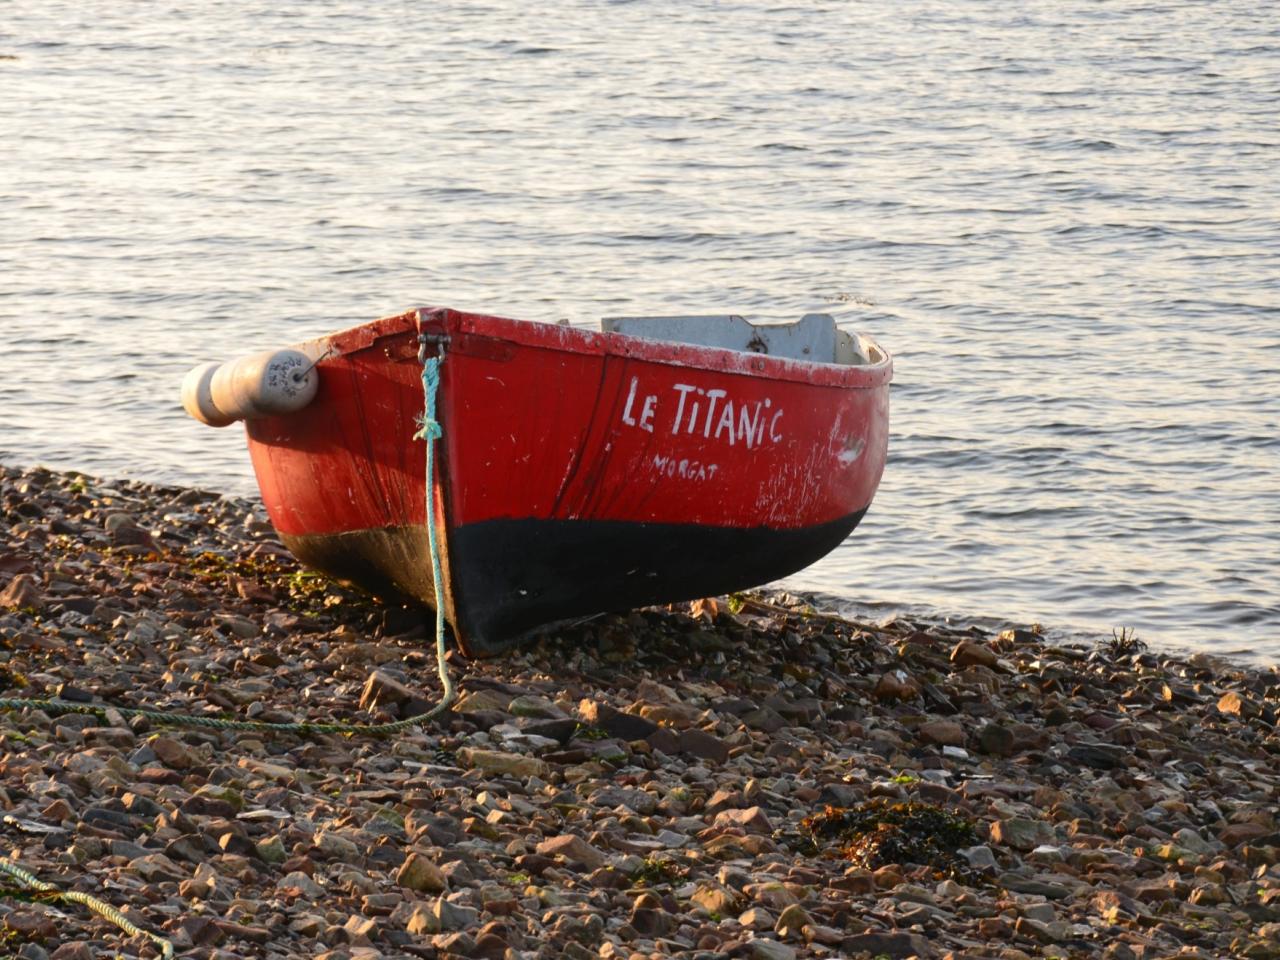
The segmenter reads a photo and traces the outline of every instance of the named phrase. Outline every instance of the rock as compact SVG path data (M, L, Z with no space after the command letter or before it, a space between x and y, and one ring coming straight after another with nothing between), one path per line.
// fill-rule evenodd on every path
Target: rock
M1007 728L997 723L987 723L980 730L977 737L978 749L983 753L990 755L1004 757L1010 756L1014 752L1015 740L1013 733Z
M1257 823L1248 822L1228 825L1219 832L1218 839L1229 848L1233 849L1249 841L1258 839L1271 833L1268 829Z
M1124 766L1128 753L1124 748L1107 744L1082 743L1071 746L1066 755L1072 760L1096 769L1109 770Z
M396 875L396 882L399 886L420 892L443 893L447 887L446 879L438 866L424 855L412 851Z
M811 922L811 918L799 904L794 904L785 908L780 915L774 928L776 933L784 937L795 937L800 935L803 928Z
M717 737L696 728L681 730L679 737L679 750L683 753L719 764L723 764L729 759L730 749L724 742Z
M417 904L413 909L406 923L406 929L408 933L417 936L427 936L437 934L441 931L439 919L430 904Z
M431 903L431 910L437 920L441 931L465 930L477 926L479 915L478 910L459 903L455 903L440 897Z
M375 670L368 676L359 700L359 706L362 710L371 711L381 707L393 706L397 707L411 700L421 698L418 693L385 672L380 670Z
M5 589L0 592L0 610L34 610L38 612L43 609L44 605L43 597L35 577L29 574L19 574L13 578Z
M26 940L44 940L56 936L58 929L56 924L45 914L25 909L16 909L4 917L4 928L11 934Z
M459 698L453 709L459 713L475 713L489 711L508 713L508 707L513 700L512 696L493 689L482 688L477 690L469 691Z
M730 917L736 915L739 899L737 895L728 889L718 884L700 886L690 897L690 901L715 917Z
M544 779L550 774L550 768L547 763L539 759L522 755L476 748L463 748L457 752L458 759L465 766L473 767L491 775L508 775L520 778L537 777Z
M995 871L997 864L996 858L990 848L984 845L979 845L958 851L960 855L964 857L971 869L981 872Z
M566 714L555 702L545 697L528 695L522 695L511 699L506 708L507 712L517 717L523 717L548 720L566 720Z
M1221 696L1217 704L1217 710L1224 715L1248 719L1259 715L1260 709L1254 701L1237 691L1228 691ZM0 606L3 606L3 600L0 598Z
M277 889L282 893L301 898L309 902L320 903L325 896L325 889L307 874L300 871L295 871L285 875L276 885Z
M133 859L129 864L128 869L150 883L170 881L175 882L185 879L189 874L162 853L155 853Z
M937 720L921 724L917 729L918 738L926 743L942 746L963 746L966 740L966 736L963 728L958 722L947 720Z
M347 863L357 863L361 857L360 848L352 841L330 831L321 831L314 836L313 843L317 850L327 858Z
M1182 828L1175 832L1173 836L1174 843L1185 849L1202 856L1209 856L1215 852L1215 846L1202 838L1198 832L1190 828Z
M716 815L713 826L719 828L739 828L748 833L760 834L767 836L772 835L774 828L764 812L758 805L744 809L723 810Z
M583 699L579 705L578 712L582 722L605 731L609 735L628 742L646 739L659 729L657 724L640 716L619 711L610 706L591 699Z
M746 946L746 955L753 960L794 960L797 956L796 950L788 945L773 940L762 938L749 940Z
M149 746L156 756L165 766L175 770L187 770L204 764L203 758L189 746L171 737L161 735L150 742Z
M970 666L981 666L990 669L994 669L998 661L998 655L987 646L969 641L961 641L952 650L950 656L951 662L961 669Z
M887 957L896 960L903 958L930 958L934 956L934 952L928 940L919 934L898 932L894 933L871 932L845 937L841 943L841 950L847 953L856 954L864 952L874 957Z
M1055 836L1052 826L1046 821L1015 818L1004 820L998 820L991 824L990 837L992 842L1018 850L1028 852L1039 846L1051 843Z
M287 859L288 855L280 836L273 836L254 843L253 855L270 864L281 864Z
M604 854L579 836L572 834L566 834L542 840L536 847L536 853L550 857L560 856L572 863L580 863L593 870L603 865L606 859Z
M901 668L884 673L878 680L873 690L873 697L879 701L908 701L916 698L921 694L921 684Z
M649 792L636 789L607 786L590 794L589 801L594 805L607 808L622 806L636 813L645 816L653 813L657 806L657 798Z
M649 938L655 938L667 935L674 928L674 919L659 907L650 907L640 906L638 901L630 916L629 923L640 935Z

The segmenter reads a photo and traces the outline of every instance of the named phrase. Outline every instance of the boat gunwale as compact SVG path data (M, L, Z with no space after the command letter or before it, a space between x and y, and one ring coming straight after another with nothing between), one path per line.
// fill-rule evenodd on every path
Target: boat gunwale
M566 325L512 319L439 307L426 307L372 321L295 346L318 360L357 353L374 346L387 337L436 327L451 335L485 338L531 347L594 356L612 356L679 367L843 389L873 389L892 381L893 357L872 338L862 333L853 334L878 352L882 359L868 365L815 362L585 329Z

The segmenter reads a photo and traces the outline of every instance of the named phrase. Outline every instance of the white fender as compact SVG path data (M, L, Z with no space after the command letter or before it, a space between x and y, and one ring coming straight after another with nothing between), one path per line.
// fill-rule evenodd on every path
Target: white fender
M296 412L307 406L315 396L319 383L319 376L314 364L306 354L294 349L284 349L257 354L224 364L206 363L191 370L185 377L182 388L182 404L190 416L210 426L221 427L243 419L253 419Z

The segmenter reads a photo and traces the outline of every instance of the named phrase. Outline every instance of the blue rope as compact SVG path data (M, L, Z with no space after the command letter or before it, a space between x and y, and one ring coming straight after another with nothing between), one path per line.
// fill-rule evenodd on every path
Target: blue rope
M418 420L419 429L413 437L426 442L425 477L425 517L432 570L436 620L436 648L439 674L444 692L443 705L451 703L455 696L453 684L445 661L445 627L442 564L436 530L435 515L434 481L435 441L443 437L443 429L437 417L437 396L440 379L440 370L446 352L442 342L435 357L422 356L422 380L424 400L424 412Z

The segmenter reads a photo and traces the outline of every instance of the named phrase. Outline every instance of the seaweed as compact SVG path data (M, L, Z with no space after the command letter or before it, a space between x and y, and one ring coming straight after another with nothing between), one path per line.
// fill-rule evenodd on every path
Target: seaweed
M968 866L956 852L979 841L972 820L932 804L921 802L899 802L878 798L851 808L826 806L823 811L804 819L801 824L817 847L833 842L839 845L840 853L858 867L871 870L890 864L914 863L929 866L944 873L963 871Z

